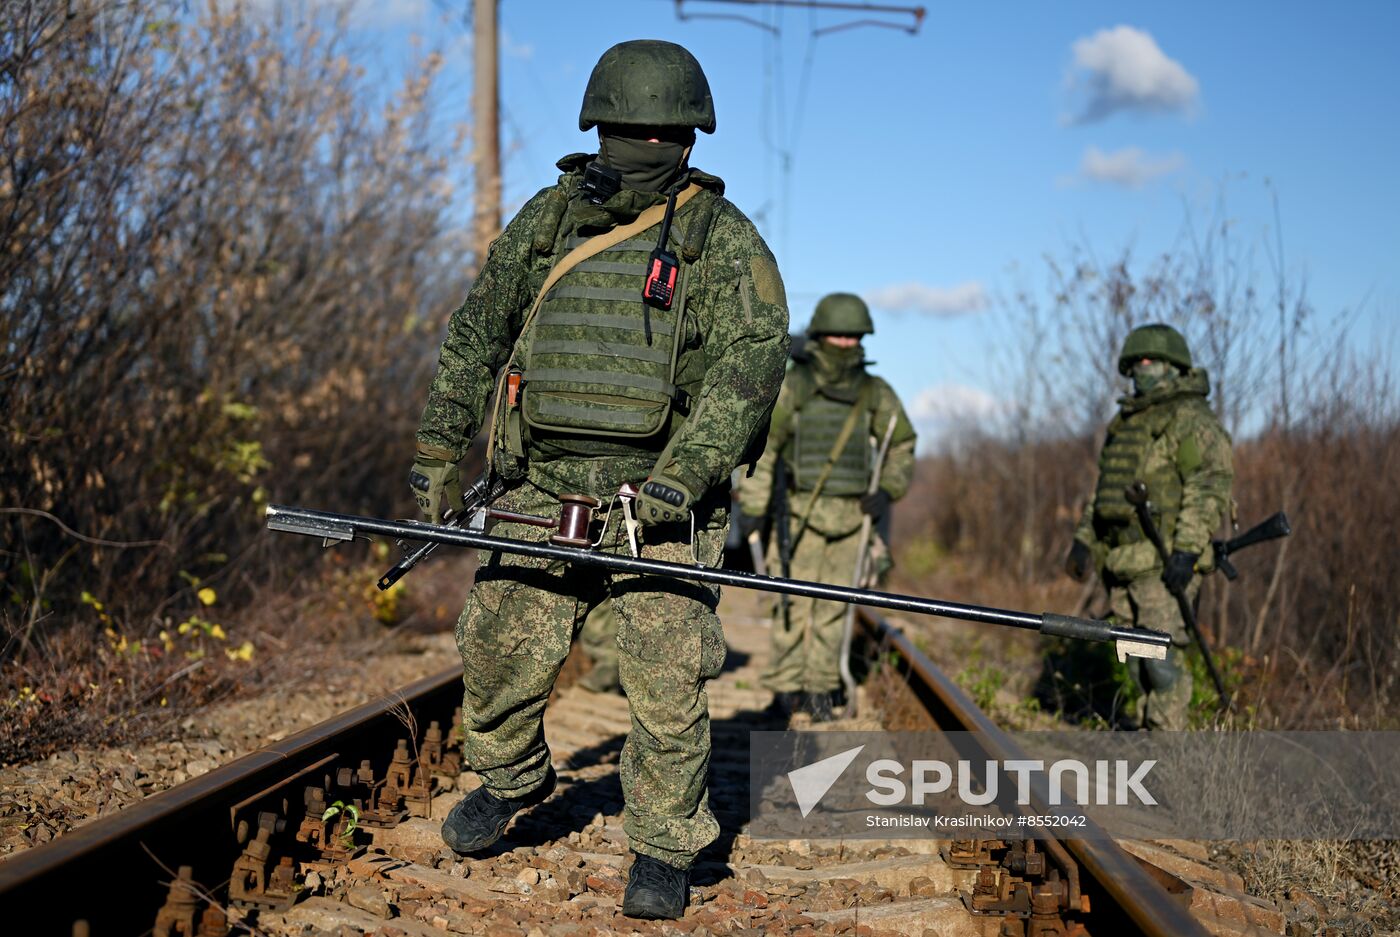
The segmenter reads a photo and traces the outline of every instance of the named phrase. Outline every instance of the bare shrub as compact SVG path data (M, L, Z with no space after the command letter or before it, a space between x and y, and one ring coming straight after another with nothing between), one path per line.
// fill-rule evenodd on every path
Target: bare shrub
M1275 249L1272 283L1255 269L1254 248L1235 239L1223 203L1202 235L1188 222L1175 249L1140 263L1129 249L1106 261L1083 245L1047 262L1045 290L1020 289L1000 305L1001 327L1013 340L999 347L998 375L1010 398L1004 410L953 436L920 461L912 492L895 514L899 544L933 541L921 554L953 556L986 579L984 594L1036 598L1038 588L1057 577L1085 499L1096 477L1096 455L1123 381L1116 371L1117 352L1130 328L1163 320L1184 330L1197 361L1211 372L1213 404L1236 440L1235 497L1242 529L1283 508L1294 524L1292 538L1235 557L1242 577L1235 585L1213 575L1203 593L1200 618L1206 633L1228 651L1246 685L1245 701L1261 724L1294 727L1393 726L1400 636L1400 585L1387 517L1400 516L1400 491L1391 481L1400 465L1400 399L1387 379L1391 363L1378 355L1349 351L1348 334L1354 310L1324 319L1313 309L1304 282L1286 277ZM1097 607L1086 592L1078 605Z
M296 24L250 20L236 6L211 5L192 11L156 0L122 2L33 0L4 4L0 78L0 401L7 444L0 448L0 571L7 684L51 656L102 643L101 628L79 599L85 594L103 603L109 628L149 636L197 605L194 591L212 586L235 601L303 564L315 549L257 536L267 500L304 501L348 511L403 501L403 463L422 400L404 389L425 387L450 301L465 286L454 263L459 246L447 215L456 165L454 144L430 133L432 82L439 60L428 55L393 93L382 92L355 64L342 21L315 16Z

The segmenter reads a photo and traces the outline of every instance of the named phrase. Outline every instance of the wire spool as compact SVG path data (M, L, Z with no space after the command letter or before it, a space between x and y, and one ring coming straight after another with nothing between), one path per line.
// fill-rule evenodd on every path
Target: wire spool
M601 505L598 500L590 496L578 494L562 494L560 498L561 510L559 524L559 532L549 538L553 545L587 548L592 545L589 530L593 517L593 512Z

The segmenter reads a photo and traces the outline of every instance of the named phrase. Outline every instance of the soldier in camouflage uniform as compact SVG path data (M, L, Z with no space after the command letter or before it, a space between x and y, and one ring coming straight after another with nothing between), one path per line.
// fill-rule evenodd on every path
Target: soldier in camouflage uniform
M750 221L723 196L723 181L687 165L696 129L713 133L715 118L708 82L693 55L673 43L645 40L620 43L604 54L587 82L579 128L599 128L599 154L564 157L558 182L532 197L493 244L465 302L452 316L419 430L412 487L430 520L461 500L456 463L486 421L486 400L496 390L489 456L496 471L514 484L499 506L530 514L555 514L560 494L583 494L602 502L593 534L606 552L629 552L616 495L624 483L640 483L641 556L658 561L715 564L727 531L731 471L756 456L781 381L788 343L787 300L774 258ZM541 727L545 704L577 630L590 610L607 600L617 618L618 668L633 722L618 765L633 861L622 909L632 917L677 918L686 906L688 868L720 831L706 800L710 745L706 682L720 673L725 654L716 587L661 577L598 572L555 561L485 553L456 632L464 667L464 755L483 783L453 808L442 829L445 842L459 853L474 853L496 841L514 813L547 797L556 782ZM537 541L549 531L501 522L494 534ZM669 300L655 285L670 286L669 262L678 267Z
M1084 511L1065 565L1069 576L1082 581L1096 567L1109 590L1111 617L1125 625L1170 632L1174 644L1163 661L1134 658L1135 676L1144 692L1138 718L1143 729L1186 729L1193 681L1182 655L1189 638L1172 592L1184 590L1188 600L1195 602L1203 574L1213 569L1212 536L1229 512L1233 477L1231 440L1207 402L1209 383L1204 369L1194 367L1185 339L1169 325L1153 324L1135 329L1126 339L1118 364L1120 373L1132 379L1133 393L1120 399L1120 411L1110 423L1100 456L1098 484ZM1124 491L1136 479L1147 483L1157 527L1170 553L1165 568L1155 547L1147 538Z
M592 669L579 680L579 686L593 693L618 693L621 688L616 644L617 622L610 601L605 600L588 612L579 634L579 643L592 663Z
M740 486L740 523L747 534L768 513L774 484L785 485L792 533L791 575L798 579L850 584L855 573L865 515L878 520L908 489L913 471L916 434L895 393L885 381L866 372L861 338L874 332L867 305L854 294L834 293L819 301L808 331L807 348L789 370L774 411L764 455L752 476ZM787 711L804 709L817 721L829 721L841 682L840 661L845 603L803 598L775 602L770 661L763 682L776 693L776 706ZM876 492L869 493L875 461L887 432L890 439ZM769 567L778 569L777 537L771 538ZM781 463L784 477L774 480Z

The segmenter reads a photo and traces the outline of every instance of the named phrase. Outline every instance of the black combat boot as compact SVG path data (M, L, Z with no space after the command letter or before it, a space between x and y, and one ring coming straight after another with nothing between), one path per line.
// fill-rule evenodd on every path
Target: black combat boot
M457 854L466 855L486 848L498 840L510 820L519 810L541 803L554 791L557 777L551 765L542 786L522 798L500 798L482 786L468 794L451 809L442 826L441 833L444 842Z
M824 723L834 720L834 693L828 691L807 693L805 696L804 709L810 716L813 723Z
M683 915L688 899L688 871L677 868L645 855L635 853L624 896L622 910L624 916L645 919L678 919Z
M800 711L803 697L800 692L792 691L779 691L774 694L773 700L766 711L768 715L780 719L787 719L796 712Z

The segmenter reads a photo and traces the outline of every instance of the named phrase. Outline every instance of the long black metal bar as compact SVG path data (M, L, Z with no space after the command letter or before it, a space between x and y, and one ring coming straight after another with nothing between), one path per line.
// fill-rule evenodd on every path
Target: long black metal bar
M1048 613L1036 614L807 581L770 577L748 572L689 565L497 537L456 528L413 521L394 521L270 504L265 514L268 529L317 537L327 542L346 541L373 535L467 547L554 560L620 572L670 577L941 617L1034 630L1046 635L1104 642L1124 642L1139 647L1167 649L1172 638L1165 632L1115 627L1101 622Z

